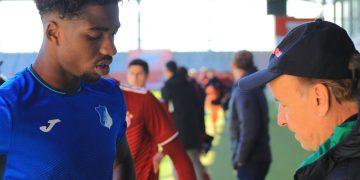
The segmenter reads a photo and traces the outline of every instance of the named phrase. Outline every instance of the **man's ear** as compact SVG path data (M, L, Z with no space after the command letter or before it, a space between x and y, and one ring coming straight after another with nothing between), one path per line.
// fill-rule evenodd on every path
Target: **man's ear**
M319 83L313 86L313 93L315 102L314 102L316 107L317 115L321 116L321 117L325 116L328 112L330 108L330 97L331 99L330 93L328 89L324 84Z
M47 22L45 30L46 39L50 42L55 43L58 45L59 43L59 27L57 23L58 22L52 21L48 21L50 22Z

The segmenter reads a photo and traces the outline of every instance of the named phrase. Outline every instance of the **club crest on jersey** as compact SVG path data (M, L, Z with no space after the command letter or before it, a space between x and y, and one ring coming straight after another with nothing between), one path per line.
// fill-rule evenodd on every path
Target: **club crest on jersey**
M95 109L97 112L99 116L100 123L105 127L109 129L110 129L113 124L113 121L109 113L108 112L107 108L104 106L100 105L97 107L95 107Z

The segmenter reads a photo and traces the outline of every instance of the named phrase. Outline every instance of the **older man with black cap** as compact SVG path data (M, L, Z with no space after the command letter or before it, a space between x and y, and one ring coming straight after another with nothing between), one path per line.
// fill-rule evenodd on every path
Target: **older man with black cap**
M268 68L241 79L239 85L242 91L256 88L269 82L272 93L278 103L278 126L288 126L289 130L293 132L303 148L315 152L304 160L294 175L294 179L318 180L323 179L360 179L360 132L358 120L358 105L357 98L359 71L358 66L360 60L358 51L356 50L352 41L344 29L332 23L320 20L313 22L307 23L297 27L290 32L277 47L271 56Z

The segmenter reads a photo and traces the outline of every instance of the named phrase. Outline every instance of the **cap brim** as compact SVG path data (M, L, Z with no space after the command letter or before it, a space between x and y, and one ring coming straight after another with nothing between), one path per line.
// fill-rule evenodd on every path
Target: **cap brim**
M241 78L238 84L238 87L242 90L251 90L262 86L274 79L281 75L281 73L277 73L269 72L268 69L264 69L247 76Z

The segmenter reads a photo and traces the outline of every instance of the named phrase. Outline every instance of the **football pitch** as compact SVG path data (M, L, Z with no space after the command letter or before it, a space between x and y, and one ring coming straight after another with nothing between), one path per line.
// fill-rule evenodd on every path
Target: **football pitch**
M292 133L289 132L286 127L278 127L276 121L276 104L273 102L269 102L270 116L271 120L269 125L271 142L271 147L273 159L267 178L267 180L286 180L293 179L292 177L301 162L309 153L303 150L300 145L295 139ZM214 145L211 151L205 156L201 158L202 162L206 164L208 172L210 175L212 180L234 180L236 179L232 172L231 161L230 142L228 122L224 118L223 112L218 112L221 118L219 118L216 124L217 128L215 129L218 131L215 135ZM160 180L173 180L173 170L171 162L169 158L166 158L162 160L160 175ZM213 125L209 117L211 112L207 111L206 124L207 128L207 132L214 135L213 129Z

